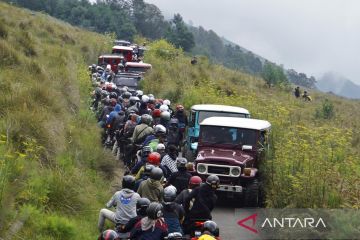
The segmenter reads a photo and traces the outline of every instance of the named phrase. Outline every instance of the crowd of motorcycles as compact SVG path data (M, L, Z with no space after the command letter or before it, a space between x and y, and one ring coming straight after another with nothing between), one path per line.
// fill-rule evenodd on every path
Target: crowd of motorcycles
M94 87L92 94L91 110L95 113L99 127L103 129L102 134L102 144L114 154L116 160L123 162L124 170L124 176L122 180L122 189L117 192L100 212L98 226L100 233L99 239L109 240L114 239L196 239L203 240L220 239L218 226L211 218L211 211L215 205L216 199L215 191L219 184L219 178L215 175L210 175L203 183L201 178L192 174L194 170L193 164L181 155L185 130L187 126L187 118L184 106L178 104L174 108L169 99L160 99L151 94L145 94L140 90L129 89L125 86L117 86L112 81L115 75L110 66L102 66L93 65L89 67L90 77ZM104 230L105 219L113 222L115 227L111 230ZM116 211L110 211L114 206Z

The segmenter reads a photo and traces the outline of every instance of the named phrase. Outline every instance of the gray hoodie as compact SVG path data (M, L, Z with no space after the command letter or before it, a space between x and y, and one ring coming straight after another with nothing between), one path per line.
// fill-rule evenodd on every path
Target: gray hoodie
M132 218L136 217L137 215L136 210L136 206L137 202L140 197L140 195L132 190L128 189L122 189L121 191L117 191L106 205L109 208L113 207L112 206L116 207L115 219L117 223L124 224L125 224Z

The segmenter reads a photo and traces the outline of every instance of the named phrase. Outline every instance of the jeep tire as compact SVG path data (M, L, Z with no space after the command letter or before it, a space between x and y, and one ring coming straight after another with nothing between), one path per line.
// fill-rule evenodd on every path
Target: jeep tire
M260 206L260 188L259 183L257 179L254 179L254 180L248 183L244 192L244 207L254 208Z

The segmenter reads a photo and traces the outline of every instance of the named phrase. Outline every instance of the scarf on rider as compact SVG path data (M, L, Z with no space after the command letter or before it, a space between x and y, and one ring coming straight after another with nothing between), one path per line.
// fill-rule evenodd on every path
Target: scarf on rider
M141 227L142 231L146 231L150 229L151 227L153 232L154 231L156 223L158 222L161 225L165 224L165 222L163 218L160 218L156 220L150 219L147 217L145 217L141 219Z

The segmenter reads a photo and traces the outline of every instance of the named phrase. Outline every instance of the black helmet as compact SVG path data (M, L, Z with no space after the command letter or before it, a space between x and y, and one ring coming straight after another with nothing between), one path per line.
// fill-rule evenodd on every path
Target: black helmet
M163 177L163 173L162 169L158 167L154 167L151 171L150 176L151 179L159 181Z
M135 187L135 177L131 175L127 175L123 177L122 182L122 188L125 188L133 190Z
M144 157L148 156L151 152L152 151L150 146L146 145L144 146L143 147L141 151L141 156Z
M124 92L122 95L123 98L129 99L132 95L130 92Z
M217 225L214 221L209 221L211 220L204 222L202 232L205 232L206 231L212 234L213 236L217 236L219 232L219 229Z
M144 216L146 215L146 211L148 207L150 204L150 200L147 198L139 198L136 205L136 211L138 216Z
M149 219L156 220L162 217L163 215L163 208L162 204L161 204L157 202L151 202L146 211L146 213Z
M120 239L117 233L113 230L105 230L101 235L99 239L102 240L116 240Z
M115 92L111 92L110 94L110 98L112 98L117 99L118 97L117 93Z
M179 169L183 169L185 168L186 170L187 159L182 157L178 157L176 160L177 168Z
M206 182L210 187L211 185L211 188L216 189L219 187L220 181L219 177L216 175L211 175L207 177Z
M176 196L177 190L174 186L171 185L169 186L164 189L163 196L164 202L173 202L175 200Z
M153 168L155 168L155 166L150 164L146 164L144 167L143 177L144 176L150 176Z

